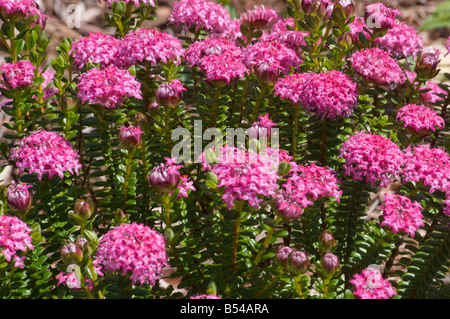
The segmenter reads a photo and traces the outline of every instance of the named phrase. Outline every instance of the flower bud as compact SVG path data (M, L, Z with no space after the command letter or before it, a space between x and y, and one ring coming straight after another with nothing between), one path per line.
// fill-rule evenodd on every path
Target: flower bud
M141 134L145 132L141 131L139 127L129 126L122 126L122 127L119 132L119 138L120 146L124 149L130 151L141 144Z
M350 34L346 32L344 33L343 33L337 38L337 42L338 46L343 47L341 48L348 49L352 44L352 38Z
M154 189L158 192L163 193L167 193L176 189L179 183L180 179L179 174L176 172L172 171L162 163L153 169L149 177L148 177L151 184Z
M294 251L291 247L285 246L283 246L279 248L276 253L276 262L280 265L286 270L288 269L288 261L290 254Z
M336 250L337 246L337 242L334 238L331 232L327 231L324 231L320 234L319 239L319 249L321 254L322 254L328 251L333 252Z
M212 182L216 184L216 186L219 182L218 178L216 174L213 172L211 171L207 173L207 180Z
M85 200L83 199L77 199L74 208L74 213L82 219L86 221L91 217L93 210L93 201L90 199Z
M77 110L79 105L78 100L77 98L70 96L67 95L69 94L64 94L60 100L60 101L58 104L60 111L65 114L70 113L68 112L73 112Z
M207 287L207 289L206 293L209 295L217 295L217 287L215 283L216 282L210 282Z
M280 163L278 167L278 175L282 176L286 175L290 172L291 168L291 164L287 163L288 162L284 161Z
M82 261L83 257L83 252L80 246L73 242L68 242L63 245L63 246L60 251L62 260L64 264L68 265L73 264L77 264Z
M276 215L284 219L289 221L291 220L295 220L299 218L303 212L303 207L301 207L289 193L283 189L284 190L279 190L274 198L273 203L274 208Z
M437 75L436 69L440 61L439 59L440 55L440 51L432 47L428 47L423 49L418 59L416 66L415 72L420 76L428 78L431 78Z
M327 252L321 256L321 268L325 275L330 277L337 273L340 269L340 265L339 258L334 254L330 252Z
M295 251L291 253L289 257L288 262L289 271L292 275L297 276L303 273L307 270L310 263L309 259L305 252L303 251Z
M267 62L261 62L257 68L257 75L260 80L264 83L267 84L271 84L276 82L279 77L279 69L277 68L271 67L269 63Z
M22 213L31 208L33 200L33 195L32 190L28 189L33 185L21 184L17 185L14 183L9 186L6 192L7 201L12 211L18 213Z
M177 80L174 80L169 83L162 83L156 91L156 100L159 105L166 107L177 106L180 101L181 101L182 97L182 91L187 90L183 86L181 82Z

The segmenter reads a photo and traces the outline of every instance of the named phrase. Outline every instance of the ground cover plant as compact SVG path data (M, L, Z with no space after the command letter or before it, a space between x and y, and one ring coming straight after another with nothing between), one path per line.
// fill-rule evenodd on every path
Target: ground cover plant
M449 298L448 272L450 248L450 145L447 116L449 84L438 82L440 51L424 45L417 31L401 19L401 12L378 2L365 7L362 17L355 14L355 4L349 0L290 0L282 13L259 5L234 18L226 5L208 0L175 0L166 31L142 27L145 21L153 19L157 0L106 1L105 21L114 28L115 34L92 33L74 42L69 36L59 44L56 59L47 59L46 17L33 0L0 0L0 49L8 54L0 67L2 109L10 118L0 151L3 167L12 166L18 174L13 182L0 188L0 298L119 298L326 299ZM368 218L370 196L385 191L379 218Z

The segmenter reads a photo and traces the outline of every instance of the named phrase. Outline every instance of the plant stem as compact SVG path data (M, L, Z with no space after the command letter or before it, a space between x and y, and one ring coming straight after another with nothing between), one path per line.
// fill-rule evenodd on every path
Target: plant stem
M126 160L126 168L123 186L123 209L126 214L127 208L127 203L126 205L127 200L128 190L129 179L131 171L131 165L133 158L134 151L132 150L128 152Z
M236 210L239 216L235 219L234 224L234 239L233 246L232 261L233 259L232 265L233 273L235 273L237 269L236 265L237 259L237 255L238 243L240 228L241 222L243 218L242 214L242 210L244 205L244 201L241 201L236 204Z
M297 142L298 136L299 117L299 106L295 105L293 107L295 108L294 113L294 126L292 140L292 154L294 161L296 158L296 152L297 146L298 140Z

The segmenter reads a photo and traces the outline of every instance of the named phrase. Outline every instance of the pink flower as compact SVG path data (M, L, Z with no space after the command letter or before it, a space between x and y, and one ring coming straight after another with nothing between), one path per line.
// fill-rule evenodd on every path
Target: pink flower
M240 19L243 25L252 28L259 29L263 29L268 27L279 19L279 16L276 10L270 9L266 9L263 4L260 6L255 6L253 10L248 10L242 13Z
M146 5L148 6L155 7L155 3L154 0L97 0L100 2L98 3L106 2L107 6L110 7L111 7L114 2L120 2L122 1L126 3L127 4L131 3L138 7L142 5Z
M438 95L442 95L445 97L447 96L447 92L440 87L439 86L436 82L429 80L425 83L425 86L421 87L421 90L429 89L429 91L420 94L423 100L427 103L434 104L435 102L442 101L443 97Z
M1 65L0 69L2 73L2 78L6 86L13 89L20 88L24 88L33 85L33 81L35 76L34 71L36 68L30 61L26 60L20 60L14 64L10 63L5 63Z
M340 150L340 157L344 158L346 162L343 164L345 171L345 176L353 175L353 180L362 181L371 184L373 188L375 184L379 182L381 186L386 187L396 179L399 179L402 171L402 166L404 162L404 156L399 147L390 140L383 136L370 133L358 133L345 142Z
M89 70L81 75L78 84L79 90L77 94L82 103L97 104L109 109L113 109L122 105L126 97L133 97L137 99L142 99L140 87L142 85L126 70L119 70L116 66L112 65L102 70L95 68Z
M17 212L24 212L29 209L32 205L33 201L33 192L29 189L33 186L29 184L16 184L14 181L8 188L6 192L7 201L12 211Z
M120 67L128 69L130 67L139 63L145 64L150 63L154 66L158 65L158 63L167 63L169 60L177 64L181 63L181 59L185 52L183 48L180 40L166 32L162 32L152 29L140 28L128 34L123 38L118 47L118 60L116 64Z
M0 16L3 17L9 18L13 16L17 19L36 17L36 20L31 21L35 24L40 24L43 28L45 25L45 21L48 17L40 11L37 4L35 0L0 0Z
M303 61L298 56L295 51L290 49L282 43L274 41L270 42L266 41L261 41L247 46L243 51L243 61L245 66L252 72L257 72L259 67L262 65L266 65L266 69L268 66L274 73L286 75L290 72L291 68L297 69Z
M156 91L156 100L159 105L167 107L172 106L177 106L181 100L183 95L182 92L186 90L183 85L179 80L173 80L169 82L165 82L160 85Z
M389 56L389 53L378 48L369 48L353 53L349 59L355 71L365 79L380 84L394 84L401 83L404 78L404 75L396 61Z
M260 121L255 121L252 125L248 130L249 139L258 139L265 138L267 142L271 135L271 127L277 125L273 121L269 119L269 114L264 115L266 116L259 116Z
M389 281L382 278L382 276L379 270L371 268L365 268L361 274L355 274L352 280L350 281L355 287L354 293L355 297L362 299L388 299L397 294Z
M210 36L206 38L206 39L192 43L187 49L185 55L185 60L191 67L198 66L202 63L202 59L207 56L229 54L229 56L234 58L238 60L242 58L242 50L237 47L235 43L222 36Z
M371 29L380 30L385 30L390 27L391 27L397 22L396 17L397 15L401 15L399 10L395 9L391 9L382 3L375 3L365 7L365 12L364 17L366 25Z
M138 125L137 127L131 125L129 126L122 126L119 132L119 140L120 144L123 148L128 150L130 151L136 147L137 146L141 144L141 137L144 132L142 132Z
M416 30L404 22L396 21L388 31L383 37L379 37L374 40L374 44L378 44L380 48L388 52L393 56L399 59L403 58L412 57L416 58L421 50L423 49L423 40Z
M134 223L130 224L123 224L113 228L101 237L99 241L99 246L96 252L98 265L103 265L105 271L113 273L117 271L124 275L130 272L132 284L139 282L144 285L149 283L152 287L162 275L162 268L167 265L168 257L166 251L164 237L147 226Z
M295 73L286 76L282 78L278 79L274 86L275 95L279 95L282 100L288 99L292 101L295 106L302 100L304 92L304 87L305 89L307 83L312 79L313 75L312 73Z
M353 22L349 24L350 30L350 35L354 43L358 43L360 42L359 37L359 33L363 33L364 37L368 40L369 40L372 32L371 31L365 23L363 18L358 16L356 16ZM369 29L369 33L365 30L365 29Z
M221 5L209 0L180 0L174 2L169 20L169 22L178 25L182 25L188 29L195 28L196 31L205 30L215 33L222 33L228 28L228 24L231 19L228 10Z
M409 233L413 238L416 230L420 227L424 225L422 213L423 207L416 201L412 202L409 198L401 195L387 193L385 196L385 206L380 206L383 210L383 221L380 226L386 225L393 230L394 233L401 232Z
M182 197L183 197L187 198L189 194L190 191L195 191L196 189L193 185L194 182L189 180L191 179L186 175L182 175L181 177L180 175L180 181L178 185L179 193L177 199L179 199Z
M227 208L230 209L235 206L235 202L239 200L246 201L258 210L265 197L274 197L278 188L278 163L280 160L279 154L272 154L270 149L260 151L259 154L255 152L250 152L232 147L226 145L217 151L218 154L215 163L208 163L203 156L203 167L215 173L219 181L218 188L223 188L223 193L222 198L227 205Z
M84 69L88 63L95 64L99 64L100 68L106 67L116 62L120 40L119 40L112 36L98 32L99 33L89 33L89 36L84 37L73 43L72 52L72 56L74 60L74 64L77 69Z
M26 252L28 249L33 250L32 239L30 235L31 230L26 223L25 223L18 218L5 215L0 215L0 252L9 263L14 256L15 263L15 267L23 268L23 257L18 257L18 251Z
M225 53L220 55L212 55L204 56L201 60L200 65L200 69L204 72L206 77L206 81L213 85L221 87L229 83L245 76L249 72L245 65L243 64L241 59L237 58L231 53Z
M443 118L437 115L434 111L429 108L422 105L408 104L399 109L397 113L397 121L403 122L403 127L406 127L416 132L424 131L427 132L430 130L435 130L435 128L442 129L445 125Z
M72 148L69 142L57 133L41 130L32 133L15 144L17 147L11 150L10 160L15 161L20 173L28 169L30 174L37 173L40 181L44 174L48 174L51 179L55 174L64 179L64 172L68 171L72 174L76 173L78 176L78 171L81 167L78 161L79 155Z
M283 44L288 48L292 50L297 53L297 56L301 54L302 50L299 46L308 46L304 38L310 34L307 32L298 31L290 30L281 30L277 31L273 31L268 34L264 33L260 39L260 40L270 42L276 41Z

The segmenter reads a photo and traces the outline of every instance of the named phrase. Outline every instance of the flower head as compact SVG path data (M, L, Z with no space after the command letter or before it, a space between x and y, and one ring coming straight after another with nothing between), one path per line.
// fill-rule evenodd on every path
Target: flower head
M96 33L89 33L89 36L84 37L73 43L72 51L72 56L74 60L74 66L80 70L85 68L88 63L95 64L99 64L101 69L117 62L118 47L121 41L110 35L99 32Z
M302 100L304 92L306 85L310 80L313 76L313 73L295 73L286 76L282 78L278 79L274 86L275 95L281 96L279 97L284 100L287 99L291 100L294 105L297 105Z
M365 79L380 84L394 84L401 83L404 77L403 73L396 61L389 56L389 53L378 48L369 48L353 53L349 59L355 71Z
M192 43L187 49L185 55L185 61L191 66L197 66L201 65L203 58L207 56L214 55L219 55L228 54L232 57L236 59L242 59L242 51L235 43L228 39L224 37L220 36L210 36L206 38L206 39Z
M81 166L78 161L79 155L72 148L69 142L55 132L41 130L35 132L16 143L16 148L12 149L10 160L14 160L21 173L27 169L30 174L37 173L40 181L45 173L51 178L55 175L64 178L64 172L68 171L72 174L77 173Z
M367 26L364 21L363 17L356 16L353 22L349 24L351 38L354 43L359 43L360 41L359 37L359 33L362 33L364 37L368 40L369 40L371 35L371 31ZM369 32L366 31L367 28Z
M169 60L177 64L181 63L182 56L184 55L185 51L182 47L181 41L167 32L161 32L154 29L140 28L128 34L123 38L118 47L118 58L117 65L122 68L128 68L139 63L145 63L150 62L154 67L159 63L167 63Z
M129 150L129 151L133 149L137 146L141 144L141 139L142 133L144 133L139 127L135 127L135 126L130 125L128 126L122 126L119 132L119 137L120 145L125 149Z
M156 100L159 105L167 107L172 106L176 106L181 101L182 97L182 91L186 90L183 85L179 80L173 80L169 82L165 82L160 85L156 91Z
M380 48L388 52L393 56L399 59L403 58L412 57L416 58L423 47L423 40L416 30L404 22L396 21L384 36L376 38L374 41L374 44L378 44Z
M11 63L5 63L1 65L0 70L2 74L2 78L6 86L13 89L20 88L24 88L33 85L33 81L35 76L34 71L36 68L30 61L26 60L21 60L13 64Z
M226 53L219 55L212 55L204 56L201 60L200 65L200 69L204 72L206 77L206 81L213 85L220 87L224 86L237 79L242 78L249 72L245 65L243 64L241 59L237 58L231 53Z
M33 250L32 239L30 235L31 231L27 224L22 221L18 218L5 215L0 215L0 255L2 253L8 263L14 256L15 263L15 267L24 268L23 262L24 258L20 257L18 253L20 251L26 252L28 249Z
M142 284L150 284L152 287L162 275L162 268L167 265L168 258L166 251L164 237L147 226L135 223L130 224L123 224L113 228L102 236L99 241L99 245L96 253L98 265L103 265L105 271L113 273L117 271L124 275L130 271L132 284L139 282Z
M133 97L138 99L142 99L141 95L140 84L133 75L132 75L126 70L119 70L116 66L112 65L101 70L96 68L92 69L81 75L78 84L79 90L77 94L82 103L87 102L90 104L98 104L108 109L113 109L124 103L125 98L129 97Z
M174 2L169 20L169 22L177 25L181 25L189 29L193 28L197 31L203 29L215 33L221 33L225 31L231 18L228 10L221 5L209 0L180 0Z
M343 147L340 150L341 156L347 162L343 165L345 170L345 176L353 175L353 180L369 183L373 186L379 182L381 186L385 187L395 179L399 179L402 171L402 166L404 162L404 156L399 147L390 140L383 136L370 133L357 133L344 143Z
M251 10L248 10L242 13L240 19L243 25L253 28L258 29L263 29L268 27L278 20L279 18L277 11L272 9L266 9L263 4L260 6L255 6L255 8Z
M385 30L391 27L397 22L396 17L400 14L399 10L388 8L385 4L381 3L375 3L365 7L365 12L364 17L366 25L371 29L378 30Z
M421 87L421 90L429 90L420 94L424 102L428 103L433 104L436 102L443 100L443 97L438 95L440 95L447 96L447 92L439 86L436 82L429 80L425 83L425 86Z
M175 159L166 158L166 163L162 163L155 167L153 169L151 173L148 177L151 184L155 189L157 191L161 193L166 193L174 191L177 187L179 183L180 179L180 174L179 170L183 165L175 165Z
M400 232L409 233L413 238L416 230L420 227L424 225L422 213L423 207L416 201L412 202L409 198L401 195L387 193L385 196L385 206L380 206L383 210L383 215L384 219L380 226L386 225L393 230L394 233Z
M435 131L435 128L442 129L445 125L443 118L439 116L431 109L423 105L409 104L399 109L397 113L397 121L402 122L404 127L408 128L415 132L427 132L431 130Z
M355 297L362 299L388 299L397 294L389 281L384 279L381 274L379 270L372 268L365 268L361 274L355 274L353 278L350 281L355 287L354 293Z
M12 211L17 212L23 212L27 210L31 207L33 200L33 192L29 189L33 185L25 184L20 184L12 183L8 188L6 194L7 200L10 207Z
M40 11L38 5L35 0L0 0L0 17L9 18L13 16L17 19L28 18L33 18L32 23L39 24L43 27L45 26L45 21L48 17Z

